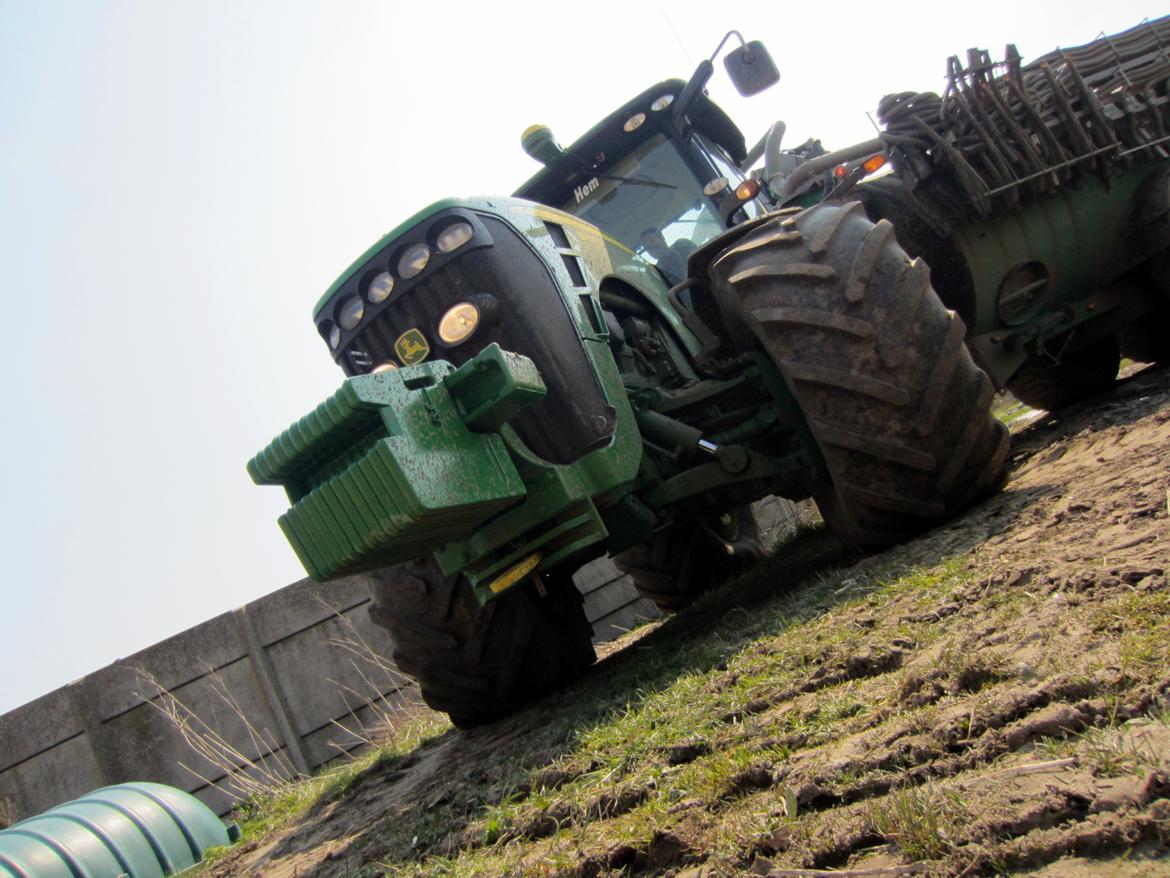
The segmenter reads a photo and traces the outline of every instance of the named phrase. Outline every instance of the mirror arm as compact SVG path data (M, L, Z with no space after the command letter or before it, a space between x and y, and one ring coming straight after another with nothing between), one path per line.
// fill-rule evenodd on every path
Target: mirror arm
M676 128L682 130L686 111L713 75L714 69L712 61L704 60L699 64L694 73L674 103L672 118Z
M746 43L741 34L736 30L731 30L724 36L709 59L709 63L713 63L728 40L733 36L738 39L741 47L746 47Z
M681 131L686 110L709 81L714 71L714 62L728 40L733 36L739 40L741 46L747 46L741 34L735 30L731 30L723 37L710 58L701 62L696 69L675 102L672 117L675 127Z

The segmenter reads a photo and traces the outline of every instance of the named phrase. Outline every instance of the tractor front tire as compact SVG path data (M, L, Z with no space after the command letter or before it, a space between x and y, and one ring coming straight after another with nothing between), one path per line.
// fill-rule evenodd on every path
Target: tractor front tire
M532 582L517 587L482 606L464 576L445 576L432 557L376 571L372 574L370 616L373 622L388 630L393 640L393 659L400 670L418 681L424 701L432 708L448 713L454 724L465 728L493 721L579 676L597 659L592 644L592 630L583 610L583 598L568 576L545 578L547 595L539 595Z
M965 328L960 318L944 306L931 286L928 267L919 259L910 260L898 244L889 221L871 222L858 202L843 205L821 204L795 214L782 215L747 234L713 261L709 274L719 296L739 313L777 367L799 405L824 461L824 475L809 486L829 526L848 544L860 550L874 550L906 539L951 517L1002 486L1008 446L1007 430L989 412L994 392L988 376L976 367L964 343Z

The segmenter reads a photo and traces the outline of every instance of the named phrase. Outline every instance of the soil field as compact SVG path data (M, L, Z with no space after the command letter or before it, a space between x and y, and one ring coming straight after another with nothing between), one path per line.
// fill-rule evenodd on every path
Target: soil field
M801 875L1170 875L1170 377L1163 369L1133 373L1110 393L1076 409L1015 425L1010 479L1002 493L941 529L875 557L851 559L823 529L803 533L759 570L706 596L688 611L627 636L580 683L503 722L470 731L442 730L409 752L386 756L264 835L248 839L205 871L216 876L493 875L626 876Z

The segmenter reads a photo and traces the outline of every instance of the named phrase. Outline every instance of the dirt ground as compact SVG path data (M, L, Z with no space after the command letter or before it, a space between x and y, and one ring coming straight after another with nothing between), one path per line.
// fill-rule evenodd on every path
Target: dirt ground
M1170 875L1170 400L1170 372L1140 369L1107 394L1066 413L1016 423L1009 482L1001 494L912 543L860 561L846 560L825 533L812 535L811 558L789 598L773 593L766 604L739 603L735 593L624 638L582 683L506 721L469 732L448 730L405 757L372 768L347 790L260 841L249 841L214 867L211 874L282 876L391 874L724 875ZM722 715L699 724L695 736L661 745L603 744L573 711L594 698L617 724L687 676L694 677L694 712L721 705ZM642 668L677 642L740 614L760 619L806 588L830 595L799 623L739 642L727 638L722 658L666 672ZM663 727L683 721L662 707Z

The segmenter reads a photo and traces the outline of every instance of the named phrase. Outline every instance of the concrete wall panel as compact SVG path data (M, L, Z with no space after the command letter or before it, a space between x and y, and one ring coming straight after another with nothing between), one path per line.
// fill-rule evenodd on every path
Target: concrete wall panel
M85 690L92 695L94 708L102 718L112 717L140 703L144 685L138 668L146 669L166 689L174 690L210 671L238 660L248 652L233 614L226 613L125 658L84 678Z
M31 816L62 802L76 798L105 784L86 735L81 735L64 742L32 759L0 773L0 789L13 790L2 794L12 800L21 817Z
M307 578L256 600L246 607L252 615L261 642L266 646L306 629L338 613L347 611L366 602L369 596L367 582L365 576L354 576L327 583L317 583Z
M280 641L268 647L267 652L278 679L299 681L297 685L285 687L285 698L297 732L303 734L319 727L374 698L400 684L398 675L392 676L374 663L378 656L365 655L365 646L369 646L371 632L365 632L364 647L357 635L354 622L347 617L327 617L301 636ZM385 636L379 648L387 647L389 638ZM365 616L364 605L353 613Z
M0 716L0 770L32 757L84 732L85 726L75 712L68 688L63 687Z

